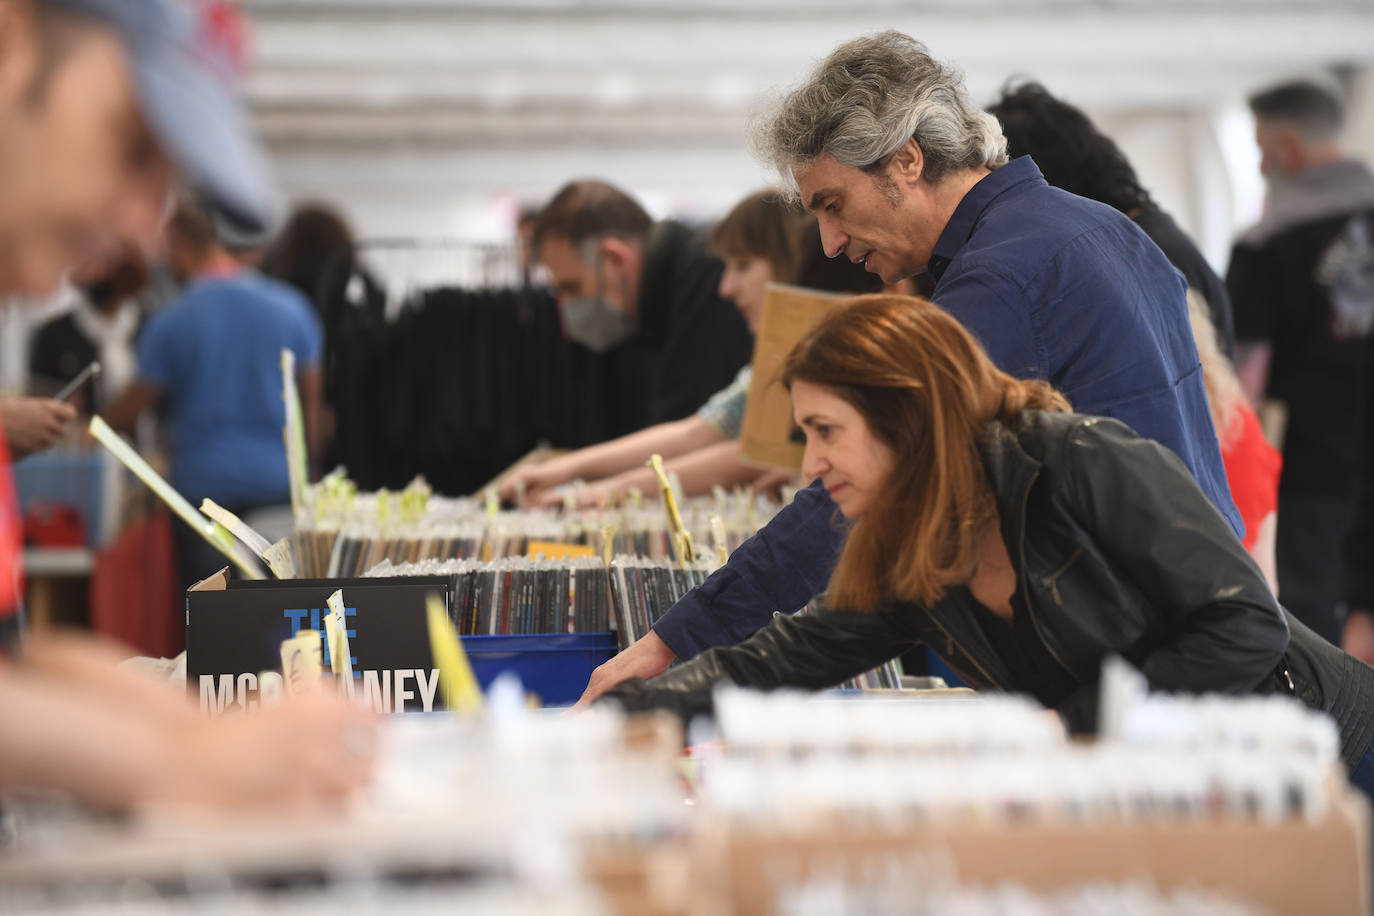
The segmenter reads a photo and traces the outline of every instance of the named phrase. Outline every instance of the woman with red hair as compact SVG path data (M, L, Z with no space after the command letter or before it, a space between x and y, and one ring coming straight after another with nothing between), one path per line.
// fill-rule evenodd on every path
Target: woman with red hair
M975 687L1027 693L1058 713L1073 732L1095 729L1099 671L1106 655L1121 655L1141 670L1154 688L1173 692L1290 693L1335 717L1351 779L1367 791L1374 787L1374 710L1355 700L1374 691L1374 671L1314 634L1279 605L1258 567L1178 457L1115 420L1073 414L1064 398L1045 382L1018 380L996 368L970 334L951 316L925 300L880 295L852 298L837 306L791 353L781 374L807 442L803 473L823 480L850 531L827 592L829 610L776 619L737 647L713 649L650 682L628 681L607 694L630 708L666 706L686 715L709 708L711 686L722 679L753 687L831 687L919 644L927 644Z

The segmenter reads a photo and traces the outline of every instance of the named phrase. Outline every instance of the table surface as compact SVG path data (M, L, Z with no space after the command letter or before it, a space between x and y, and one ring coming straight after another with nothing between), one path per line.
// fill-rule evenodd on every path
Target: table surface
M23 554L24 568L27 576L31 578L42 577L74 577L91 575L94 565L95 552L85 547L73 547L69 548L26 548Z

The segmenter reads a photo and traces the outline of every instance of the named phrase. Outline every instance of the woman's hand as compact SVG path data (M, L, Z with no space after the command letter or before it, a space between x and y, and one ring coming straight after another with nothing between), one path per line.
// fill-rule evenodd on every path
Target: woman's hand
M532 497L543 493L562 481L551 474L545 465L533 465L518 469L497 484L498 497L502 502L525 506L532 505Z

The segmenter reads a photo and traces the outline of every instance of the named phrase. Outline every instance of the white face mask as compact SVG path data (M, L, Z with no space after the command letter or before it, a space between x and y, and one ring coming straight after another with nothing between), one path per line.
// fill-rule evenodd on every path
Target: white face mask
M564 329L570 339L598 353L604 353L632 337L637 329L636 317L614 307L605 299L602 284L602 260L598 256L596 272L598 287L596 295L578 297L561 302L561 312Z
M612 307L600 296L569 299L560 305L563 325L568 337L597 353L603 353L626 341L635 333L636 325L634 317Z

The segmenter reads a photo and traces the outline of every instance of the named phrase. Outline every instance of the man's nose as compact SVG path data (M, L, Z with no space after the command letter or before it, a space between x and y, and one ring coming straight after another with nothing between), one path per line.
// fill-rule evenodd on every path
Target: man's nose
M824 220L820 224L821 239L824 252L827 257L833 258L841 255L850 238L831 224Z

